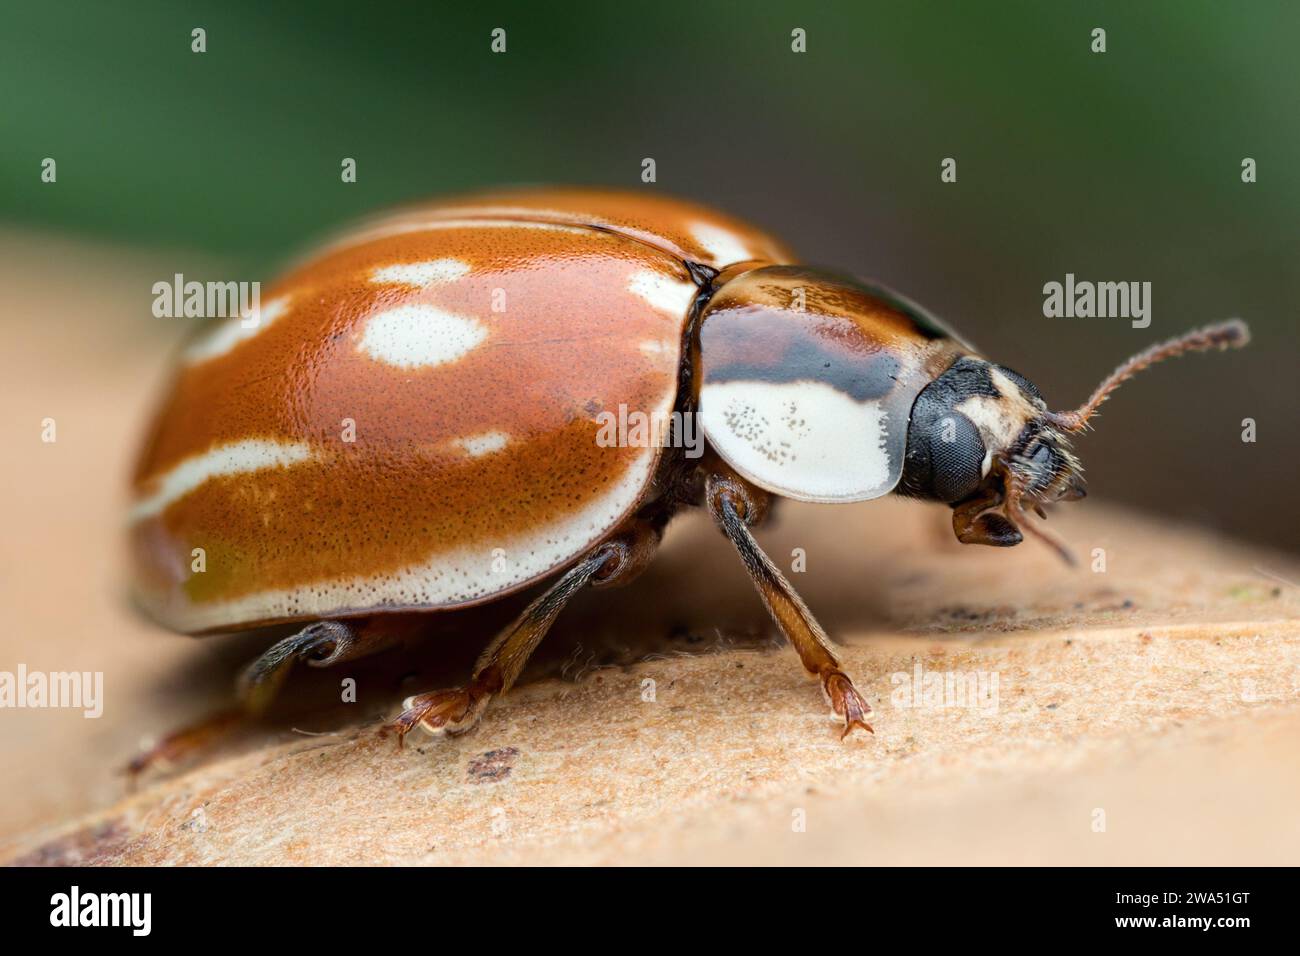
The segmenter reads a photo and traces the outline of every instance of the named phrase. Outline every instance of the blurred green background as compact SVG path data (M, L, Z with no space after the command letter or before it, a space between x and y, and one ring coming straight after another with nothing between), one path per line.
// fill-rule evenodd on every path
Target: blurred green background
M1080 446L1094 493L1291 548L1297 547L1297 294L1300 282L1300 8L1296 2L736 3L303 4L189 3L18 4L5 0L0 31L0 227L76 233L102 243L206 251L262 279L318 234L377 207L452 190L521 182L601 183L676 193L713 203L775 231L812 262L883 280L950 320L994 359L1028 374L1058 406L1075 405L1117 361L1158 338L1234 314L1249 320L1257 339L1247 352L1186 359L1126 386ZM1134 331L1124 319L1044 319L1042 286L1070 272L1082 279L1153 282L1153 326ZM40 183L40 161L58 159L58 187ZM358 182L339 181L343 156L358 159ZM641 158L657 160L658 183L640 183ZM507 29L508 53L490 53L489 32ZM958 183L940 182L942 158L957 158ZM1258 161L1258 183L1241 183L1242 158ZM207 29L207 53L190 52L192 28ZM1258 421L1258 443L1239 440L1244 417ZM1107 53L1090 52L1092 28L1107 30ZM807 53L790 51L792 28L807 30Z

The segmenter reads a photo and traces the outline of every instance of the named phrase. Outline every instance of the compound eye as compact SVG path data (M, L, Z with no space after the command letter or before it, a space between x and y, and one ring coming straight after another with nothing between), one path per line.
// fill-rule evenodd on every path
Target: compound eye
M960 501L976 491L983 479L983 466L986 450L977 428L966 416L954 412L936 419L930 440L932 484L934 493L941 500L951 504Z

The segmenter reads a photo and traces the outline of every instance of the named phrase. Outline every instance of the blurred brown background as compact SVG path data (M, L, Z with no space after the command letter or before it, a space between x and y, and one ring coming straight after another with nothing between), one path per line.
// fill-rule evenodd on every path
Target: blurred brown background
M1057 405L1075 405L1117 361L1160 337L1235 314L1250 321L1257 341L1246 353L1186 360L1128 385L1081 447L1093 493L1287 548L1297 546L1296 312L1300 254L1300 6L1280 0L1240 6L1185 2L1057 4L663 3L633 7L596 3L415 6L322 2L297 10L233 3L133 3L129 9L66 3L9 5L0 16L0 83L6 91L0 131L0 223L10 230L71 232L116 246L149 245L175 271L209 269L186 278L264 278L319 233L379 206L442 192L514 182L592 182L668 191L715 203L778 232L811 262L884 280L946 317L992 357L1030 376ZM1154 322L1144 331L1121 319L1044 319L1042 286L1070 272L1082 279L1151 281ZM958 159L958 183L940 183L940 160ZM358 160L358 182L340 183L340 159ZM642 158L657 160L658 183L640 184ZM490 30L507 29L507 53L489 52ZM1257 160L1258 183L1241 183L1242 157ZM57 159L58 183L39 181L44 157ZM207 53L190 52L192 28L207 30ZM1107 52L1090 52L1092 28L1107 29ZM1239 440L1245 417L1258 421L1258 443ZM807 53L791 53L791 29L806 30ZM135 291L145 318L152 298L147 282ZM151 323L114 333L153 336ZM89 308L78 323L108 320Z

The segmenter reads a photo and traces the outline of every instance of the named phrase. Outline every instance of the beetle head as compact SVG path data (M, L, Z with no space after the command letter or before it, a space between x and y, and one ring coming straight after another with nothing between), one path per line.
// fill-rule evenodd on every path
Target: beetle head
M1039 390L1019 373L971 356L961 358L918 395L909 424L907 462L900 490L905 494L941 500L953 506L954 531L961 542L1009 547L1021 542L1026 531L1049 543L1069 564L1074 560L1065 545L1028 517L1029 510L1045 518L1044 506L1060 501L1078 500L1086 495L1081 465L1071 449L1070 436L1087 429L1098 408L1123 381L1160 360L1189 352L1242 346L1250 340L1247 327L1239 319L1193 331L1140 353L1117 368L1077 410L1050 412Z

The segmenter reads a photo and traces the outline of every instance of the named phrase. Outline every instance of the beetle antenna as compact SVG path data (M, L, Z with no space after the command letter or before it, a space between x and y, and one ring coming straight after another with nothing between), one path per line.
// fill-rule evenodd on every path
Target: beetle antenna
M1088 423L1099 407L1117 387L1141 371L1163 360L1194 351L1222 350L1242 347L1250 341L1249 327L1242 320L1234 318L1228 321L1204 327L1151 347L1135 355L1122 364L1099 385L1085 404L1073 411L1047 413L1047 419L1065 432L1080 432L1088 427Z

